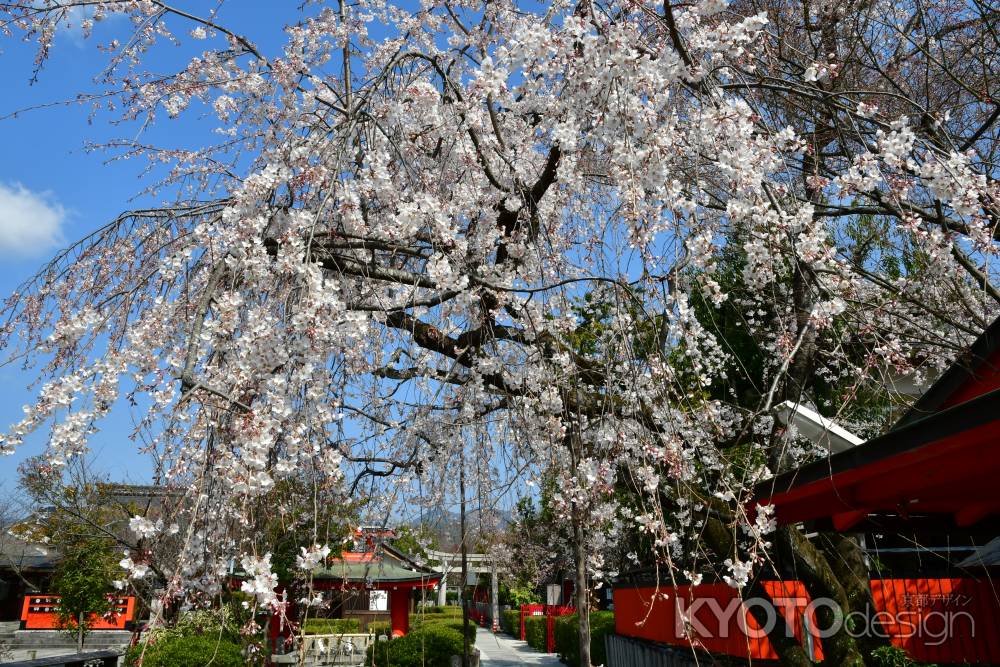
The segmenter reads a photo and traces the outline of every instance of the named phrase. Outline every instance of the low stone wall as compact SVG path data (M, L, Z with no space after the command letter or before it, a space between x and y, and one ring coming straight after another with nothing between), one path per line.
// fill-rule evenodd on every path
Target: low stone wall
M68 632L60 630L17 630L14 634L11 649L43 648L76 647L75 637L71 636ZM95 630L86 634L84 642L84 649L92 649L119 648L128 646L131 640L132 633L128 631L114 630Z

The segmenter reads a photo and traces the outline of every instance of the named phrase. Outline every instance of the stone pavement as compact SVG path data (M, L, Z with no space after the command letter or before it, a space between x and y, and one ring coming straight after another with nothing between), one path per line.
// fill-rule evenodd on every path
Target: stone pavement
M560 666L564 667L555 654L549 654L541 653L532 648L525 642L512 638L505 634L494 634L482 628L478 628L475 645L480 651L481 667L518 667L522 665L529 665L549 667Z

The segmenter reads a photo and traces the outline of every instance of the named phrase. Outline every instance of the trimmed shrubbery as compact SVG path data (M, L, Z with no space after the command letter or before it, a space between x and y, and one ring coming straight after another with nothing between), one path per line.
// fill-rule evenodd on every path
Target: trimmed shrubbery
M577 615L558 616L554 621L554 639L555 649L561 661L568 665L573 666L577 665L579 661Z
M205 635L165 636L134 647L127 652L125 665L136 665L141 654L143 667L203 667L210 664L214 667L240 667L247 662L238 644L222 637Z
M449 667L452 655L461 655L463 648L463 640L461 632L444 623L428 623L424 622L412 629L409 634L386 641L378 641L369 647L366 658L366 665L372 665L374 659L378 665L392 665L392 667Z
M427 606L418 608L416 615L425 614L437 614L451 616L457 616L461 617L462 613L462 609L460 606L448 605L446 606L434 605Z
M457 616L450 614L436 613L438 614L431 614L411 616L410 623L411 631L430 626L441 627L452 629L461 636L463 631L464 625L461 616ZM474 644L477 626L470 620L468 631L470 642Z
M516 638L520 637L520 609L510 609L502 612L501 615L501 626L503 631Z
M554 638L555 648L562 662L572 667L578 667L580 663L579 646L579 624L577 614L561 616L554 619ZM614 613L610 611L592 612L590 616L591 632L591 658L594 665L606 664L605 635L614 632Z
M379 621L375 622L369 622L367 625L367 633L377 635L375 636L384 635L391 637L392 632L391 627L391 622L387 621Z
M171 627L157 627L143 633L142 641L127 651L123 664L129 667L136 665L141 654L143 667L198 667L211 663L215 667L235 667L246 664L247 660L242 654L239 627L240 620L232 608L228 606L217 610L202 610L183 613Z
M539 651L546 652L546 616L527 616L525 619L525 639L529 645Z
M329 634L347 634L360 632L360 624L358 619L351 618L347 619L334 619L312 618L305 621L303 629L304 634L310 635Z

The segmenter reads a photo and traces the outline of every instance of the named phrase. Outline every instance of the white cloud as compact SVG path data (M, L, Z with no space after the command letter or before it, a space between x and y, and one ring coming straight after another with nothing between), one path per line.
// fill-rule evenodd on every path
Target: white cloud
M63 242L62 226L68 214L63 207L52 199L51 194L46 192L34 192L17 183L6 185L0 182L0 254L30 256L42 254Z

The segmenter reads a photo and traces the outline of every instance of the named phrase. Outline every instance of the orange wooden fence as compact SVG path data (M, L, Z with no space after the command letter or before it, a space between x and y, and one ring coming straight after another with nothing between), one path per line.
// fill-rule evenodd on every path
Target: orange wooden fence
M868 632L887 637L893 645L906 650L914 660L923 662L1000 664L1000 591L988 580L958 579L884 579L871 581L875 608L868 613L848 619L852 633ZM739 592L723 583L697 586L661 587L646 586L617 588L614 592L616 634L678 646L695 646L714 653L758 660L775 660L777 656L765 633L747 607L753 605L770 606L767 601L741 600ZM764 582L764 587L774 606L767 612L780 617L817 662L823 658L822 644L823 628L818 628L814 605L801 582Z

